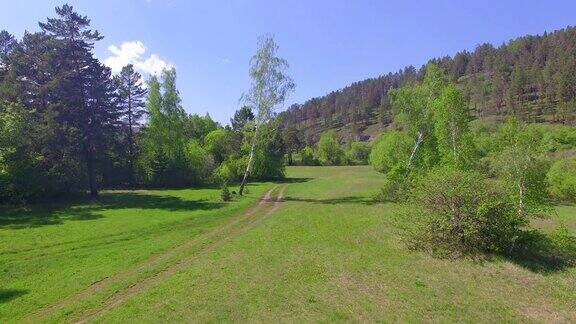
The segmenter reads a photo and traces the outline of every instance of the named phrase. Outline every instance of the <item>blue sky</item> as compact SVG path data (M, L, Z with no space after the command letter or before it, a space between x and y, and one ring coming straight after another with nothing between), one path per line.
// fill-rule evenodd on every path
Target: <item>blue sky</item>
M256 49L257 36L266 33L272 33L280 47L280 54L290 62L290 74L298 86L284 107L343 87L353 82L398 70L407 65L420 66L430 58L451 54L464 49L472 50L477 44L485 42L499 44L517 36L528 34L538 34L576 24L576 1L486 1L311 1L259 1L120 0L78 1L17 0L3 2L0 14L0 26L20 38L24 30L38 31L37 22L55 14L53 7L67 2L92 19L92 25L106 37L95 49L97 57L113 66L129 61L135 62L143 72L153 73L165 65L174 65L178 73L178 85L186 111L202 114L207 112L218 121L225 123L239 106L238 99L249 86L248 61Z

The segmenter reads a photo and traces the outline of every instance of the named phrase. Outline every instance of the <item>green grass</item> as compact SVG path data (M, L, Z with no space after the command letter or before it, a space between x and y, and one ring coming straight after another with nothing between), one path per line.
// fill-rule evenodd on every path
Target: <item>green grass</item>
M250 187L251 193L239 201L228 203L220 202L220 191L215 189L120 192L104 192L97 202L63 203L17 210L4 208L0 213L0 319L18 320L43 307L57 302L69 295L83 289L104 278L115 274L167 249L197 236L226 222L233 214L238 213L256 202L270 184L265 183Z
M368 167L296 167L287 169L291 181L278 185L274 197L284 191L284 201L281 205L269 203L249 214L241 213L272 185L266 184L251 187L251 198L225 205L217 202L218 191L198 190L142 192L143 197L112 192L104 205L80 206L49 212L55 223L23 228L22 224L2 224L0 232L1 252L0 279L7 291L0 292L0 318L15 320L41 319L56 322L86 319L98 322L221 321L315 321L377 321L492 322L497 321L576 322L576 268L569 267L535 271L502 257L482 262L467 260L444 260L406 249L401 238L401 227L411 220L398 215L401 207L393 204L374 203L371 198L381 185L383 177ZM552 233L561 221L576 236L576 206L561 206L553 217L533 222L535 226ZM80 293L104 277L115 278L103 288L87 295ZM35 317L30 315L44 306L61 302L62 307ZM166 250L178 251L162 262L152 264L148 261L151 255L164 255ZM142 264L149 264L144 270L122 275L126 271ZM66 304L60 301L71 294L76 297ZM173 248L190 241L183 249ZM220 229L222 233L205 236Z

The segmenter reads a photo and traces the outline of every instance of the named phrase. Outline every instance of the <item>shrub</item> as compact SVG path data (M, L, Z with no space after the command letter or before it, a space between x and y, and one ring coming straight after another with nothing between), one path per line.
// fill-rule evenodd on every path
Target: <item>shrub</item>
M221 193L221 199L226 202L231 200L231 194L226 183L222 186Z
M318 152L320 163L323 165L341 165L344 160L344 152L340 146L338 141L336 131L328 131L322 135L318 144Z
M413 141L407 134L396 131L392 131L381 134L374 142L369 156L369 162L377 172L387 173L399 165L405 166L407 163L413 143Z
M576 157L572 157L558 160L554 162L547 174L550 194L557 200L569 202L576 202Z
M394 169L387 173L386 178L380 192L376 197L377 200L386 202L387 201L395 202L402 201L406 199L410 190L413 180L414 176L409 174L407 168L401 165L397 165Z
M187 168L190 175L191 179L194 183L198 183L207 180L213 171L215 163L212 156L203 148L200 145L196 140L190 140L187 144L185 149L185 153L187 164Z
M230 143L233 135L227 133L225 129L217 129L210 132L205 136L204 141L204 146L207 152L211 153L214 159L217 164L222 163L230 153Z
M300 155L301 155L301 164L305 166L315 166L319 164L319 162L315 159L314 155L314 151L312 147L306 146L302 151Z
M416 223L416 229L412 232L411 240L414 247L421 248L442 256L456 257L466 255L474 255L482 252L505 253L512 251L516 242L522 233L521 227L527 225L527 220L518 213L512 200L493 182L475 173L457 170L439 169L431 172L412 190L409 206Z
M346 159L350 165L367 165L371 149L369 144L361 142L351 142L349 149L346 153Z
M236 180L234 175L228 163L223 163L214 171L213 176L215 182L223 184L224 183L228 183L231 181Z

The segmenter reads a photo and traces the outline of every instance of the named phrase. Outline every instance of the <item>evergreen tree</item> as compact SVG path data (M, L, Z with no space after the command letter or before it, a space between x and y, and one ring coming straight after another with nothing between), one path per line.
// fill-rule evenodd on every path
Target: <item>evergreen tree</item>
M145 106L144 99L146 92L142 85L142 78L140 74L134 70L131 64L122 68L120 74L114 78L118 91L118 105L120 109L121 117L126 126L128 132L127 137L127 156L129 172L129 182L132 187L135 185L134 180L135 169L134 162L136 155L136 148L134 130L141 125L140 123L142 118L145 113Z
M114 90L111 82L109 70L105 68L93 57L92 50L95 43L103 38L98 32L89 29L90 21L86 16L82 16L75 12L71 6L67 4L56 8L57 18L48 18L47 23L39 23L43 32L53 39L57 41L60 81L64 83L65 92L59 93L62 106L66 111L67 120L65 121L78 130L77 140L78 139L83 157L91 196L97 196L98 190L96 168L96 159L98 142L104 134L104 128L111 125L117 117L110 99L113 95L109 92Z

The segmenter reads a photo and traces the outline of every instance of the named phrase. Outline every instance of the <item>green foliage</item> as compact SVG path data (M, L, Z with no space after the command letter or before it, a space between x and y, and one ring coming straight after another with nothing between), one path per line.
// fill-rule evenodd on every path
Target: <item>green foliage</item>
M353 142L349 144L349 147L345 154L347 154L345 158L349 165L367 165L371 151L371 147L368 143L360 142Z
M506 184L509 192L516 202L518 213L534 213L545 212L549 206L546 177L549 166L549 160L540 152L542 134L536 127L527 127L521 124L515 118L510 118L501 129L497 137L498 145L492 156L491 164L494 174L498 175Z
M472 165L474 156L473 142L469 132L468 120L469 116L468 108L465 101L464 97L454 84L448 84L443 90L441 94L434 104L434 111L433 115L434 123L434 135L437 141L438 149L440 155L443 163L456 167L466 169Z
M233 117L230 121L231 121L231 125L233 130L237 131L241 131L249 122L253 121L255 117L253 113L251 108L248 106L243 106L242 108L236 111Z
M326 120L339 120L344 122L342 126L352 126L359 111L366 107L378 107L378 114L369 120L369 124L377 124L388 125L392 117L392 110L388 104L392 101L397 88L422 82L428 65L435 64L446 73L446 79L456 82L464 97L466 106L473 110L475 117L488 118L499 117L506 114L513 114L523 121L530 122L552 121L556 124L576 125L576 63L576 32L573 26L546 34L525 36L496 47L490 44L480 44L472 51L464 50L451 57L444 57L431 59L419 69L408 66L398 72L385 74L381 76L352 83L340 91L334 91L322 97L313 98L302 105L291 106L286 113L289 125L311 125L319 115ZM420 98L408 96L405 98L418 102ZM317 136L318 130L313 130L313 136ZM394 91L381 91L388 88Z
M286 100L287 96L294 90L295 84L286 72L289 66L287 61L277 55L278 46L270 35L259 37L257 53L251 59L249 72L252 82L250 90L243 95L242 99L248 107L255 107L256 111L254 133L252 137L247 165L238 194L242 195L245 186L249 175L258 177L283 176L283 164L279 165L275 159L266 162L267 157L276 155L280 150L280 146L272 147L269 141L263 145L259 142L262 137L259 133L260 129L269 123L273 117L275 108ZM258 172L253 166L257 161L259 165ZM260 152L255 151L257 146L260 146ZM281 139L277 135L275 139ZM285 155L282 153L282 160Z
M341 165L344 161L345 156L343 150L340 145L335 131L328 131L322 135L318 143L318 154L319 160L322 165Z
M386 175L382 188L375 198L376 200L386 202L397 202L406 200L415 180L417 177L417 173L409 173L407 167L401 164L398 164L391 169Z
M270 123L265 125L261 126L260 133L261 138L254 149L253 164L251 174L252 179L263 179L280 178L284 177L285 165L284 161L285 149L281 134L274 123ZM246 138L245 148L249 145L251 138L255 134L251 133Z
M396 112L395 123L405 131L413 140L413 146L407 163L409 167L421 168L428 169L434 167L439 162L439 156L437 139L434 133L435 125L444 120L441 118L435 118L436 110L445 106L446 116L448 116L452 106L460 108L458 102L458 91L447 92L446 99L442 102L442 96L448 84L447 79L441 70L434 64L429 64L426 69L426 73L423 81L419 84L410 85L390 91L391 98L393 107Z
M309 146L305 146L300 153L300 158L301 160L300 164L306 166L314 166L319 165L319 161L315 158L314 153L314 149Z
M232 181L237 180L239 179L241 175L240 172L235 171L231 166L231 161L226 161L228 162L223 163L214 170L213 176L217 183L226 184Z
M511 251L522 232L522 227L527 224L527 219L522 215L517 213L515 205L502 190L491 181L486 179L475 173L451 169L439 169L431 172L413 189L409 203L412 209L411 215L416 223L416 228L411 235L411 240L414 247L425 249L442 256L457 257L464 255L472 255L484 252L507 253Z
M546 126L540 126L543 134L542 144L544 149L548 152L559 152L563 150L576 149L576 127L571 127L560 125L550 125Z
M216 129L207 134L204 140L204 146L207 151L211 153L214 158L215 162L218 164L222 163L230 154L231 149L230 145L231 141L231 134L228 134L226 130L222 129Z
M387 173L398 167L407 166L413 143L412 139L405 132L391 131L380 135L373 143L369 158L370 165L379 172L383 173Z
M47 111L42 117L37 115L16 104L0 102L0 203L18 203L33 200L58 196L81 190L85 185L85 174L82 163L76 159L78 152L68 145L67 141L58 137L59 129L52 113ZM41 118L37 125L35 118Z
M206 150L201 147L198 141L188 139L186 135L186 126L187 118L180 103L180 99L176 85L176 78L175 69L162 71L162 82L158 81L156 77L152 77L149 81L147 107L149 118L148 126L142 131L140 144L141 150L138 163L142 180L147 186L178 187L188 186L202 182L208 178L214 167L214 160ZM219 142L215 139L210 148L216 151ZM218 135L213 137L218 139Z
M187 137L195 139L202 142L207 134L219 128L219 124L212 119L208 113L203 117L196 114L190 114L185 120L185 132Z
M190 140L187 144L185 150L185 157L187 165L187 169L190 173L190 178L193 183L199 183L206 182L211 175L215 166L215 162L213 158L209 152L205 149L195 140Z
M283 131L283 140L286 146L287 155L288 159L288 165L291 165L293 162L293 153L297 152L301 150L304 144L304 142L302 138L302 134L300 130L293 126L287 126Z
M576 236L570 234L568 229L564 223L560 223L553 236L552 237L552 242L554 246L554 252L556 252L556 257L557 257L563 260L568 260L576 263Z
M575 157L559 159L553 163L548 172L547 177L550 194L557 200L565 202L576 202L576 155Z
M231 194L226 183L222 186L221 193L221 197L222 201L227 202L231 200L232 198Z

